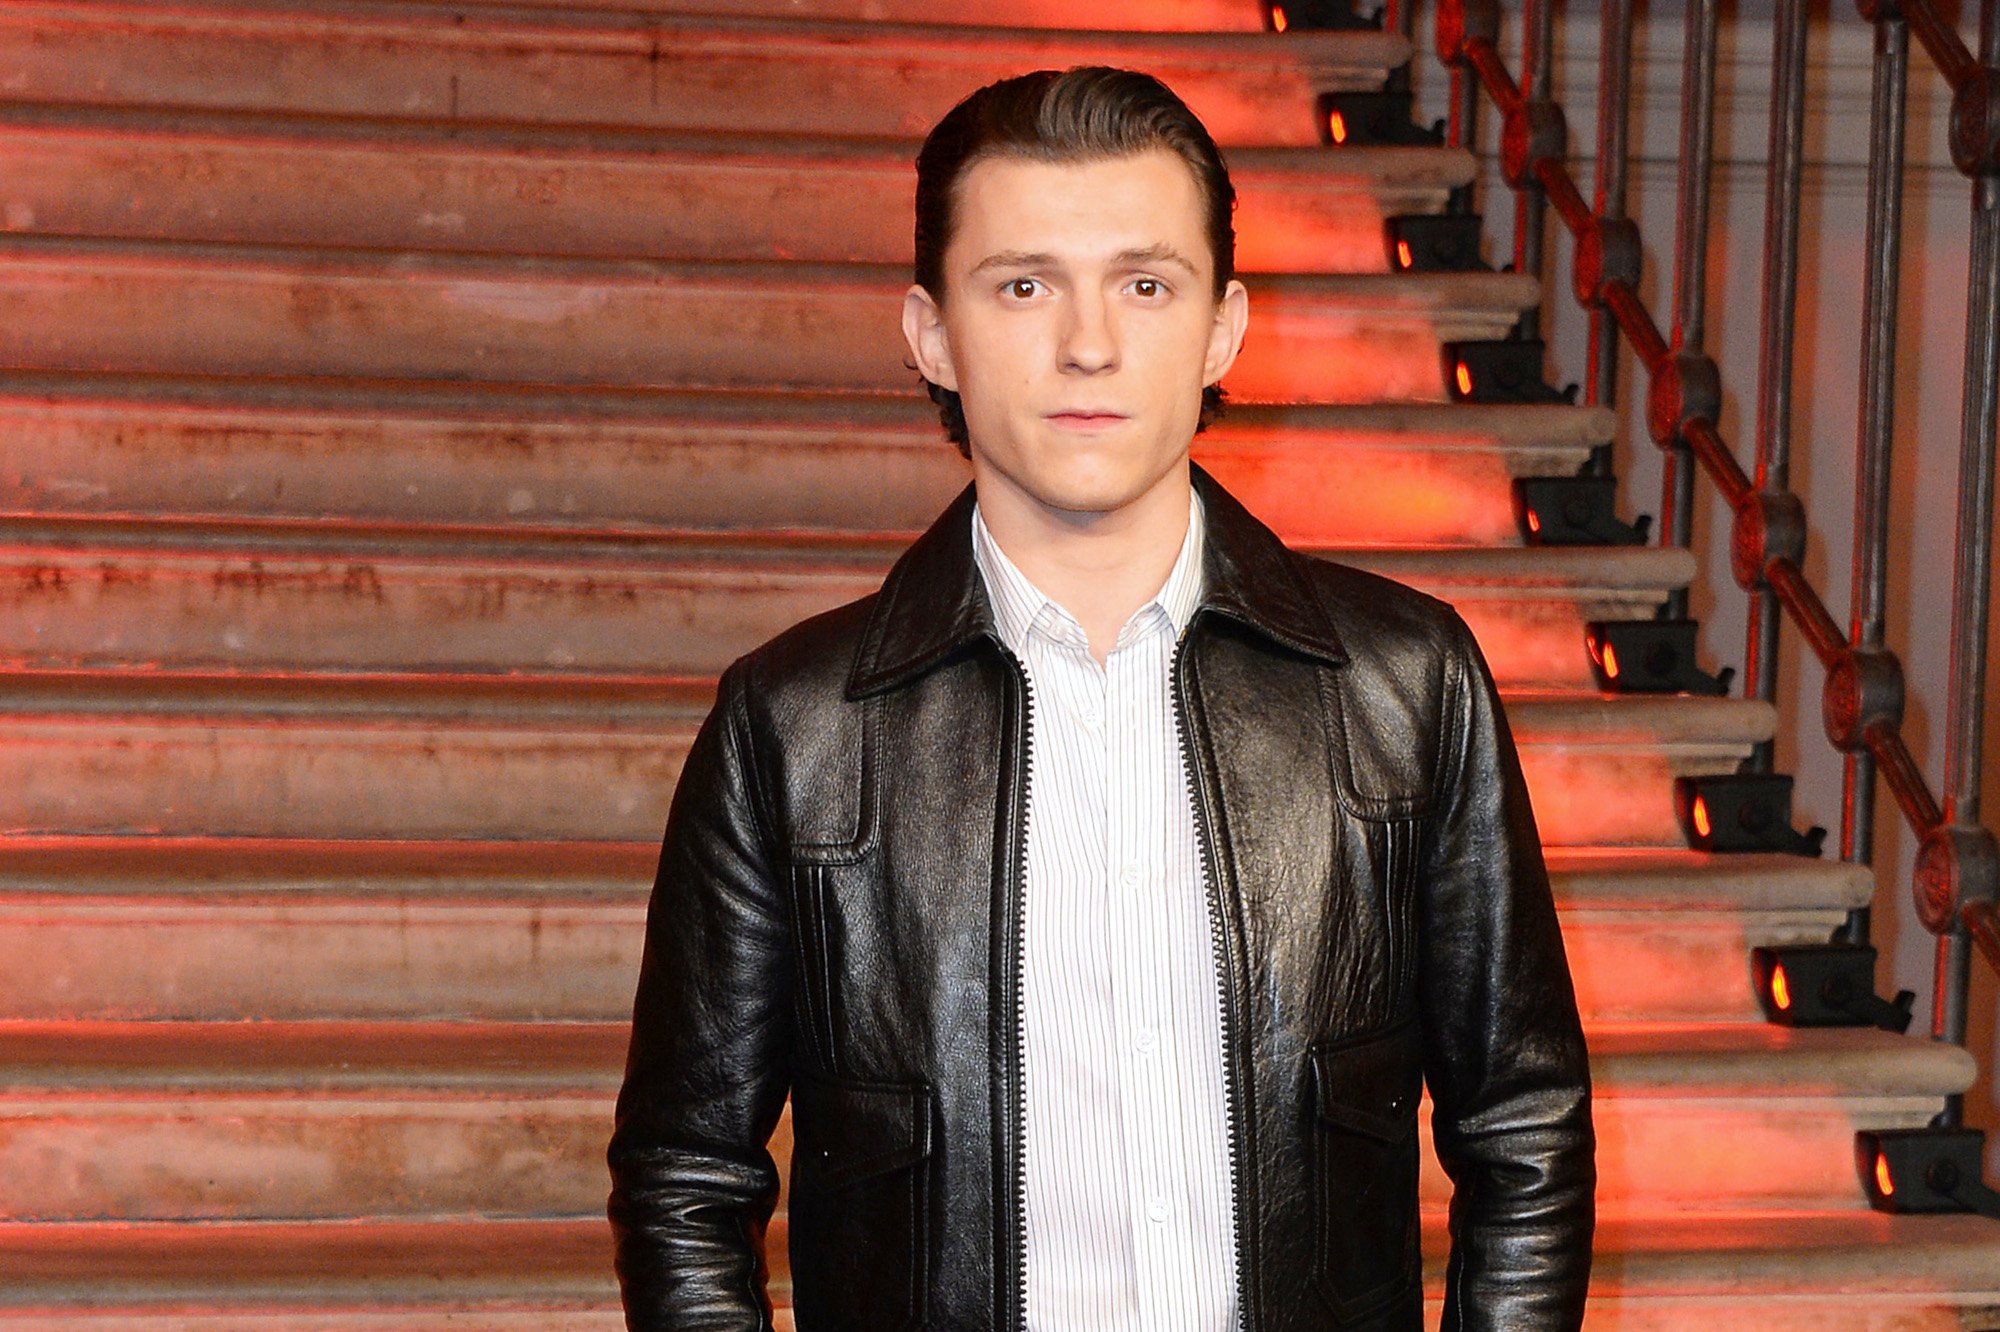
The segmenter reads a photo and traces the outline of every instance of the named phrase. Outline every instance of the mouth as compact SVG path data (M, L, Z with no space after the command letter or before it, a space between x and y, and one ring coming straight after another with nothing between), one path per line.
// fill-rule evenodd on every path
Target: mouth
M1061 428L1080 430L1099 430L1113 427L1130 419L1125 414L1092 408L1073 408L1047 414L1044 419Z

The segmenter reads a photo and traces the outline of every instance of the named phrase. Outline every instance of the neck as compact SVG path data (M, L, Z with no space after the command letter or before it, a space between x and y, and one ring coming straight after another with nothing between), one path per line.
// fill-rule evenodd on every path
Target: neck
M1103 513L1057 510L1028 496L1003 478L975 471L975 486L982 518L995 543L1037 588L1072 615L1086 632L1093 656L1102 664L1132 613L1158 593L1176 562L1188 529L1191 481L1185 461L1135 500Z

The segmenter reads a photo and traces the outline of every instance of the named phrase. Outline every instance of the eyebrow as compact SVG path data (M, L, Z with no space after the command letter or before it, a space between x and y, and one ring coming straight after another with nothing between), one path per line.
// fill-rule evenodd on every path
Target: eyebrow
M1114 264L1124 267L1153 264L1174 264L1191 274L1198 273L1196 266L1171 245L1161 242L1148 246L1124 250L1114 257ZM1058 262L1054 255L1042 252L1003 251L987 256L969 271L972 276L995 270L1050 267Z

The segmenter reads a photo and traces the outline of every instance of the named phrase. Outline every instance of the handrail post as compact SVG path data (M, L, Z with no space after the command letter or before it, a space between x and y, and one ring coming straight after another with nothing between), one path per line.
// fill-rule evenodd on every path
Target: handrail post
M1476 152L1481 89L1478 77L1468 61L1459 41L1465 17L1464 0L1437 0L1434 25L1437 55L1447 68L1449 80L1447 143L1468 152ZM1474 207L1468 190L1457 196L1459 206L1469 211Z
M1846 702L1855 723L1871 701L1861 697L1868 685L1857 657L1868 656L1879 662L1884 652L1888 528L1894 412L1894 391L1909 42L1908 27L1890 0L1860 0L1860 12L1875 25L1867 215L1867 270L1864 282L1850 621L1851 680L1828 678L1829 698ZM1873 865L1876 762L1865 746L1858 743L1858 724L1850 735L1833 737L1844 751L1840 855L1848 863ZM1851 911L1842 935L1849 943L1866 944L1871 936L1871 907ZM1896 676L1894 708L1900 717L1900 672Z
M1552 90L1554 0L1523 0L1521 91L1531 100L1548 101ZM1544 190L1531 181L1515 194L1514 270L1534 277L1538 286L1543 282L1547 204ZM1516 327L1520 336L1531 339L1540 335L1540 304L1523 311Z
M1775 700L1780 619L1776 594L1762 572L1772 556L1788 554L1802 564L1802 549L1769 549L1770 538L1785 526L1771 510L1789 500L1788 485L1798 260L1799 211L1803 166L1806 0L1780 0L1774 18L1774 73L1768 155L1756 444L1756 501L1738 510L1735 545L1740 549L1755 541L1757 559L1739 561L1740 568L1755 567L1755 577L1743 585L1752 595L1746 645L1746 695L1768 703ZM1755 771L1772 769L1774 744L1769 740L1754 747L1750 762Z
M1595 168L1594 211L1602 219L1623 220L1627 213L1628 154L1633 0L1602 0L1600 15L1600 57ZM1615 404L1619 344L1617 326L1600 303L1589 306L1585 402L1607 408ZM1596 474L1607 474L1611 471L1610 445L1593 449L1589 469Z
M1705 334L1707 237L1711 198L1719 0L1690 0L1686 11L1679 152L1671 346L1675 354L1701 357ZM1661 439L1663 474L1659 545L1690 546L1695 466L1688 440L1677 432ZM1688 592L1678 588L1669 594L1666 614L1677 619L1688 614Z
M1946 786L1941 833L1967 833L1979 824L1986 638L1989 623L1996 429L2000 418L2000 280L2000 176L1986 174L1974 180L1964 385L1946 732ZM1964 902L1992 897L1990 873L1985 884L1961 884L1956 894L1948 932L1941 935L1934 1031L1941 1039L1964 1043L1972 940L1961 917ZM1990 15L1993 0L1982 7Z

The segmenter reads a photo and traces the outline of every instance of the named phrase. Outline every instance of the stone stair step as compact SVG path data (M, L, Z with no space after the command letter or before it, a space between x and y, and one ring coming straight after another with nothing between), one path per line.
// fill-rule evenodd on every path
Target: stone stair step
M619 1019L629 1014L657 848L656 843L292 842L232 838L0 838L0 1019L361 1020L590 1021ZM1745 857L1757 865L1682 864L1695 853L1633 856L1627 875L1650 881L1642 908L1628 886L1566 871L1559 852L1552 870L1580 1004L1588 1020L1756 1020L1746 955L1757 945L1823 941L1848 909L1869 900L1865 871L1793 857ZM1739 881L1786 884L1783 902L1731 901Z
M911 260L915 142L415 125L70 107L0 106L0 215L9 231L47 235L579 257L685 260L782 260L908 264ZM1471 180L1471 155L1449 148L1376 147L1347 150L1243 148L1229 154L1237 194L1237 268L1245 272L1387 272L1383 217L1440 211L1449 190Z
M1563 923L1569 961L1581 1008L1595 1020L1760 1020L1748 954L1756 946L1825 942L1853 909L1870 904L1875 884L1867 868L1792 855L1712 855L1691 851L1645 850L1611 854L1595 849L1550 848L1546 856Z
M1063 30L1086 26L1095 30L1264 32L1263 7L1254 0L1177 0L1171 5L1150 0L1095 0L1085 12L1062 0L822 0L538 0L544 7L569 7L657 14L721 14L767 17L787 17L925 24L990 24ZM515 4L518 0L448 0L455 5Z
M591 1215L604 1199L603 1150L624 1055L623 1023L55 1023L0 1023L0 1164L10 1182L9 1211L16 1220L327 1219L346 1216ZM1856 1127L1919 1126L1976 1076L1973 1059L1961 1048L1871 1031L1792 1031L1748 1024L1692 1025L1592 1032L1600 1187L1627 1207L1738 1208L1859 1206L1850 1145ZM1444 1175L1427 1153L1421 1192L1435 1206L1449 1194ZM772 1143L782 1166L790 1148L787 1122Z
M430 255L16 236L0 239L0 364L27 370L467 380L561 385L692 386L731 388L909 389L914 383L898 322L908 271L895 266L721 263ZM1266 276L1254 296L1259 329L1224 386L1250 400L1442 400L1441 339L1499 337L1536 298L1533 279L1515 273Z
M528 1329L622 1329L604 1221L593 1219L222 1223L205 1225L101 1224L0 1224L0 1308L35 1332L40 1314L79 1332L190 1332L227 1313L232 1328L310 1332L430 1332L447 1327L475 1332L524 1332ZM2000 1224L1971 1216L1885 1216L1859 1211L1784 1212L1599 1221L1588 1328L1675 1332L1697 1325L1725 1332L1951 1332L1994 1326L1980 1311L2000 1298ZM1429 1216L1424 1227L1430 1322L1440 1312L1446 1239L1441 1217ZM779 1328L790 1328L781 1224L768 1237Z
M995 79L1042 68L1106 64L1149 69L1175 88L1223 145L1317 145L1314 95L1320 91L1374 88L1411 54L1406 39L1382 33L1117 33L511 8L466 13L434 4L88 4L11 0L0 7L0 84L15 101L269 112L439 122L552 124L901 137L920 135L963 95Z
M657 837L687 744L710 696L707 682L455 678L431 681L231 676L150 678L82 673L68 676L13 676L0 693L0 832L397 839L647 840ZM1685 845L1672 809L1670 777L1731 772L1775 728L1774 710L1756 701L1686 697L1584 697L1516 692L1506 705L1547 845Z
M14 590L0 610L0 664L15 670L116 669L142 663L145 670L642 675L713 675L743 653L802 619L872 593L903 546L901 539L584 537L530 540L501 533L414 533L397 529L315 529L89 521L0 521L0 583ZM1481 640L1496 676L1505 686L1594 691L1582 630L1588 620L1644 618L1695 573L1692 555L1676 548L1333 549L1316 553L1379 572L1455 603Z
M0 511L19 516L167 516L542 528L919 532L968 480L928 401L914 396L553 391L0 374ZM1504 492L1511 476L1573 473L1592 447L1611 439L1611 415L1597 408L1423 405L1286 406L1239 403L1196 441L1195 456L1247 504L1295 540L1327 544L1518 544L1519 537ZM856 474L877 479L867 488L846 484Z

